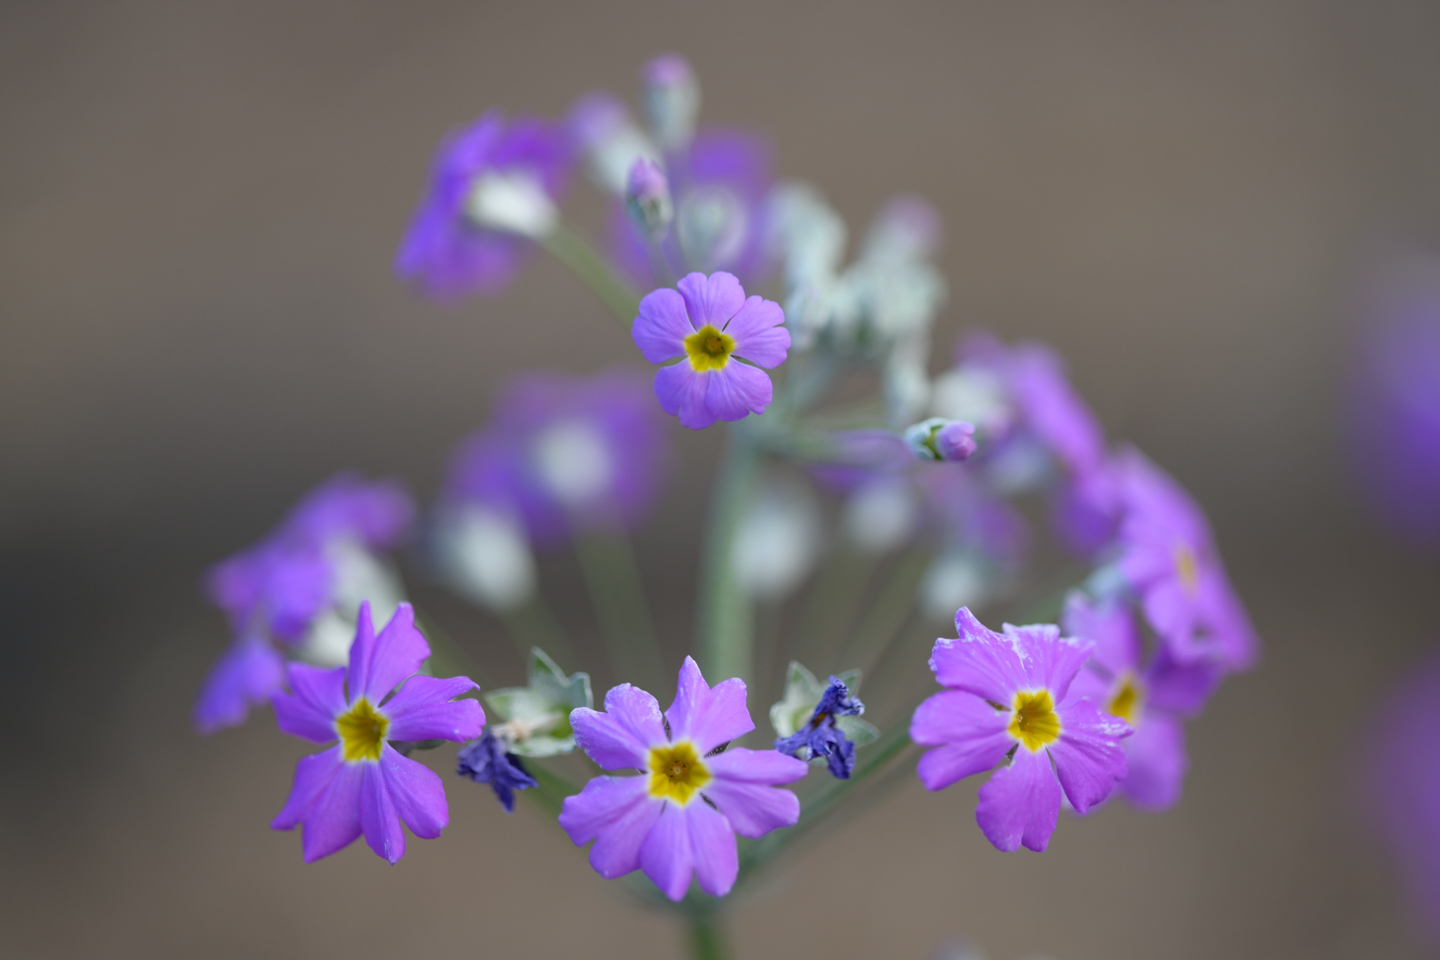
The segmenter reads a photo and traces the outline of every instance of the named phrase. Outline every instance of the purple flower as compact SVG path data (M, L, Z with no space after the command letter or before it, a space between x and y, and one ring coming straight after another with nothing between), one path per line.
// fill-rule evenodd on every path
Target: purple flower
M538 786L537 782L526 770L520 757L509 751L488 727L479 738L466 744L458 753L457 773L479 783L488 783L507 812L513 812L516 791Z
M664 163L674 207L674 226L659 247L660 254L676 273L728 271L754 284L761 280L768 265L764 202L771 186L769 147L764 141L741 131L702 129L684 151L667 154ZM647 239L620 203L611 214L612 255L621 270L643 288L668 280L653 273Z
M643 157L636 160L628 176L625 197L628 212L633 223L649 238L658 239L669 229L674 217L673 203L667 179L661 167L653 161Z
M680 671L676 699L662 716L655 697L626 683L608 692L603 713L581 707L570 714L577 742L602 769L641 772L635 777L596 776L580 794L566 798L559 822L578 846L595 840L588 859L600 875L611 879L640 869L674 902L685 896L693 874L706 894L725 896L739 873L735 834L753 838L797 822L800 802L792 792L776 788L805 777L807 764L776 752L727 747L730 741L755 729L745 704L746 686L738 677L709 688L694 660L687 657Z
M454 458L447 483L447 497L459 503L479 503L517 516L534 539L551 543L574 530L632 526L655 498L667 452L662 424L642 379L614 371L589 378L574 378L557 374L529 374L513 382L501 396L490 426L465 441Z
M964 607L955 615L959 639L937 639L929 665L945 691L931 696L916 709L911 726L911 740L931 749L920 759L917 773L927 789L938 790L1008 760L980 790L975 819L986 836L999 850L1013 851L1022 845L1037 852L1045 849L1057 823L1062 793L1081 814L1106 798L1127 770L1122 742L1131 728L1072 690L1072 684L1095 645L1061 636L1056 625L1005 626L1003 635L988 630Z
M568 180L572 152L566 134L559 126L537 118L518 118L507 123L499 111L491 111L470 126L450 133L441 145L434 162L429 190L415 215L397 254L395 269L402 278L417 283L427 295L440 300L453 300L475 292L494 292L509 282L535 244L552 226L556 216L555 205Z
M1377 713L1366 740L1364 775L1368 804L1382 839L1405 873L1416 917L1424 923L1430 936L1440 942L1440 755L1433 746L1440 741L1440 657L1432 655L1387 695L1385 705Z
M1119 569L1140 597L1144 615L1178 662L1187 664L1206 659L1232 671L1251 667L1258 655L1258 641L1243 605L1230 584L1211 536L1209 525L1201 509L1180 485L1136 451L1128 450L1119 457L1124 515L1120 532Z
M198 732L207 733L243 722L251 706L263 703L284 683L284 657L271 643L276 640L290 648L313 647L306 652L320 659L343 660L344 651L326 651L316 635L316 625L344 619L346 631L360 599L398 602L398 589L371 553L393 547L408 531L415 511L409 497L399 485L389 481L371 482L348 472L330 479L305 497L278 528L258 544L219 563L207 574L206 589L211 600L226 613L237 639L216 664L197 699L193 719Z
M836 716L861 716L864 712L864 706L858 698L852 695L844 682L835 676L830 676L828 685L807 724L793 735L775 740L775 749L782 754L804 760L824 758L831 774L838 779L849 779L854 770L856 746L836 724Z
M1414 544L1440 546L1440 265L1430 258L1417 258L1408 273L1383 285L1370 308L1370 322L1358 346L1349 397L1348 428L1344 434L1344 456L1356 471L1367 499L1391 531Z
M962 462L974 455L978 449L973 425L963 421L952 421L937 416L909 426L904 433L904 440L919 460Z
M688 62L678 55L669 54L655 58L646 65L643 72L644 86L644 102L647 118L659 144L668 152L685 148L693 137L700 101L698 83Z
M1136 807L1151 810L1168 809L1178 801L1188 761L1185 753L1183 719L1198 713L1220 680L1221 671L1211 663L1177 664L1164 645L1142 667L1143 649L1138 626L1130 609L1117 603L1094 603L1077 591L1068 598L1063 619L1064 630L1078 639L1095 643L1093 655L1072 684L1072 694L1092 700L1106 712L1126 722L1134 732L1125 742L1128 770L1118 786Z
M415 627L412 608L403 603L378 636L374 633L368 603L362 604L347 667L326 670L303 664L290 664L291 694L276 693L272 700L278 724L285 733L322 743L339 740L331 749L299 760L290 797L271 828L287 831L303 824L304 861L311 862L342 849L362 834L373 851L393 864L404 856L406 842L402 822L417 836L433 840L448 823L448 808L440 778L428 768L399 754L387 741L448 740L459 742L479 736L486 720L478 700L454 700L477 687L468 677L443 679L416 675L431 649Z
M736 421L751 413L762 414L772 400L772 382L760 368L772 369L785 361L790 342L780 305L757 296L748 297L734 275L720 271L708 277L694 272L679 281L677 290L665 288L654 290L643 299L632 328L632 339L648 361L661 364L679 358L680 362L660 368L655 377L655 393L666 413L679 416L681 424L694 430L706 427L718 420Z

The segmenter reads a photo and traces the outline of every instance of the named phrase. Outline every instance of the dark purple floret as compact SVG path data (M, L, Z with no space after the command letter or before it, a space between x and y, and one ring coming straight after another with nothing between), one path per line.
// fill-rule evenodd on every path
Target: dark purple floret
M458 753L457 773L478 783L488 783L507 812L513 812L516 791L535 787L539 783L527 772L518 756L506 751L501 741L487 728L480 738L463 746Z
M830 774L839 779L849 779L855 767L855 745L836 725L836 716L858 716L864 713L864 704L849 691L845 683L831 675L828 686L806 726L791 736L777 739L774 747L780 753L800 759L825 758Z

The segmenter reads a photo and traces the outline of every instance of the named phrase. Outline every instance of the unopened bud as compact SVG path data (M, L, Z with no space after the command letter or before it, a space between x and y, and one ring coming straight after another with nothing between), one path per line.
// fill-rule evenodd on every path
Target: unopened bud
M626 191L627 210L633 222L650 240L657 240L664 236L674 218L674 209L667 177L659 165L652 160L643 157L636 160L629 172Z
M668 152L684 149L693 137L700 105L699 87L691 67L685 59L677 55L664 55L653 60L644 68L644 106L653 133L659 145Z
M904 439L912 451L919 459L933 461L963 461L969 459L976 451L978 447L974 437L975 427L967 422L936 417L914 424L905 430Z

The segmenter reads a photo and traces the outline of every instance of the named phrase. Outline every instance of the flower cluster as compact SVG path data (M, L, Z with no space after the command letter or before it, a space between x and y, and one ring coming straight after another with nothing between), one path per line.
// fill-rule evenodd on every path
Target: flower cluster
M399 275L439 301L500 288L537 247L569 266L623 324L652 373L521 374L502 391L488 424L460 444L424 528L424 568L479 606L480 628L507 633L526 664L525 684L485 690L446 667L468 655L427 618L423 635L387 555L409 531L415 509L398 486L341 475L306 498L270 537L212 570L208 591L229 617L235 640L203 688L194 719L203 732L242 721L251 705L269 700L282 731L331 746L301 761L275 829L301 828L304 859L324 858L360 837L392 864L405 854L406 833L437 838L450 812L440 777L414 757L453 742L467 800L492 794L507 814L522 800L551 815L606 879L638 872L696 923L716 917L714 904L813 828L859 783L895 767L912 742L924 748L917 775L931 791L991 770L974 815L996 848L1046 850L1063 806L1084 815L1118 791L1137 807L1158 811L1179 801L1185 773L1184 728L1225 676L1253 665L1259 644L1200 508L1170 476L1130 447L1113 447L1049 348L973 333L962 339L950 369L931 377L929 335L947 294L935 261L942 233L937 212L914 196L887 202L847 262L847 226L812 185L771 181L770 148L750 134L701 127L699 83L685 60L666 55L643 69L643 126L610 94L586 94L562 122L488 114L442 143L427 192L396 258ZM631 538L659 495L674 424L694 430L732 424L708 509L694 656L684 655L674 700L666 711L650 693L682 653L660 643ZM611 199L608 261L562 218L561 201L577 161ZM545 550L571 547L588 598L552 612L540 581L556 572ZM753 730L748 691L777 692L766 749L740 744ZM1004 604L1059 622L987 629L972 611ZM1061 554L1071 588L1065 601L1025 595ZM906 683L923 674L921 642L941 691L922 699ZM620 680L594 710L590 675ZM488 659L472 676L502 676L508 665ZM933 640L939 621L953 617L958 636ZM1060 550L1035 549L1044 527Z

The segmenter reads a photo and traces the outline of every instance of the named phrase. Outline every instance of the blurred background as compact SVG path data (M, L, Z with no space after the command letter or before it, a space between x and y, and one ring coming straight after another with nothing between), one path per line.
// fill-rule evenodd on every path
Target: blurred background
M306 744L278 735L267 717L202 741L189 729L191 699L228 631L198 590L205 566L262 536L302 492L343 466L403 478L423 501L432 496L454 441L483 421L497 385L520 366L587 371L639 359L578 281L540 258L504 296L443 309L417 298L392 277L391 260L443 132L493 106L559 117L581 91L602 86L633 97L640 65L656 52L683 52L701 76L706 121L750 126L773 138L779 174L813 180L856 228L893 192L918 191L937 205L949 229L941 260L952 294L935 341L939 357L967 324L1056 344L1112 436L1131 439L1184 482L1210 511L1223 552L1267 646L1260 669L1227 683L1191 732L1191 772L1181 806L1156 817L1116 804L1085 820L1066 817L1046 855L996 853L973 825L974 783L929 796L913 781L782 869L735 914L738 955L923 957L961 936L996 958L1420 957L1430 955L1405 914L1400 885L1357 816L1354 765L1364 718L1440 632L1440 562L1386 538L1361 509L1348 480L1341 406L1361 275L1384 243L1440 236L1440 6L1415 2L999 3L481 3L193 2L6 4L0 10L0 628L0 816L0 956L81 957L677 956L682 939L671 919L633 906L527 805L507 817L485 790L451 778L452 749L426 758L447 776L453 824L389 868L361 845L306 868L296 836L268 830ZM639 546L671 643L690 630L700 502L720 435L678 435L678 469ZM495 625L420 580L411 590L472 651L503 650Z

